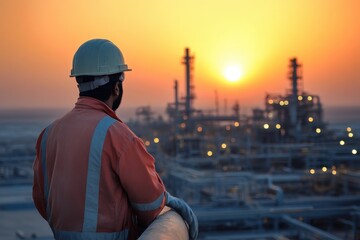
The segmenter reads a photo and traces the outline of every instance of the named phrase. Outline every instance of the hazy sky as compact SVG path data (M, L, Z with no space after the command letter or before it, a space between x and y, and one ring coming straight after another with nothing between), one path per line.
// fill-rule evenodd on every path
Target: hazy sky
M360 105L360 1L356 0L285 0L259 1L225 0L221 1L203 0L193 0L171 1L167 0L137 1L104 0L82 1L66 0L58 1L28 0L5 1L0 1L0 30L1 34L0 55L0 109L17 108L71 108L76 100L78 94L75 80L69 77L73 54L82 43L93 38L108 38L121 48L127 64L134 70L127 74L124 86L125 91L123 105L130 107L149 105L165 108L167 102L173 101L174 78L180 81L180 94L185 95L184 85L185 69L181 63L185 47L189 47L191 52L195 56L193 76L196 94L195 107L214 108L216 88L221 104L226 97L229 106L238 99L240 106L253 107L263 107L265 93L284 93L291 85L287 78L289 59L296 56L303 65L303 86L306 91L320 96L325 106ZM238 82L230 83L225 79L224 70L229 65L239 66L245 74Z

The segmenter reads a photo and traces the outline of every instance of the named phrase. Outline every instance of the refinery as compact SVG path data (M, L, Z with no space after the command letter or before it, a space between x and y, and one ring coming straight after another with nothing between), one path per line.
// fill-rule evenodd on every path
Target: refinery
M185 68L185 97L179 98L178 81L174 82L174 101L167 106L168 121L154 119L150 106L137 109L137 119L128 124L144 140L145 144L157 160L157 167L169 191L183 198L194 208L199 220L200 239L360 239L360 176L359 139L349 126L339 133L329 129L323 115L323 109L320 96L306 92L303 88L302 66L295 57L289 60L288 72L289 90L284 94L266 94L264 108L254 108L251 115L240 114L240 106L236 101L232 108L233 112L229 115L220 115L219 106L210 114L194 107L195 96L192 69L194 58L187 47L183 60Z
M195 108L195 84L192 71L195 58L190 54L190 49L186 48L183 59L185 71L185 96L180 98L178 81L174 82L174 100L166 106L167 117L155 118L150 106L136 108L136 118L128 122L129 127L143 140L148 150L156 158L156 166L169 192L187 201L195 211L199 221L199 239L300 239L344 239L353 240L360 239L360 143L358 134L350 126L340 131L335 131L329 127L323 115L323 108L320 97L303 89L302 66L297 58L290 58L288 68L289 89L283 94L266 94L264 98L264 108L254 108L251 114L241 114L239 102L233 104L231 114L220 114L218 100L214 111L210 112ZM31 167L33 156L25 156L8 159L0 158L0 210L12 209L20 202L23 209L33 207L29 197L17 198L15 202L6 198L8 185L31 186L32 174ZM14 195L28 196L29 187L20 194L15 191ZM28 237L17 233L20 240Z

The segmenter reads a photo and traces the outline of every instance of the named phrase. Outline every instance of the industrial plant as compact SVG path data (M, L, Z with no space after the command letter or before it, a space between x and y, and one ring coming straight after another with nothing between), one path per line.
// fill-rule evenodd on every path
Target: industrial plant
M303 88L302 66L296 57L289 60L288 79L290 87L284 94L266 94L264 101L264 108L254 108L251 115L241 114L239 103L234 103L231 115L220 115L217 98L216 110L209 113L194 107L195 96L192 69L194 58L187 47L183 60L185 68L185 97L180 98L178 80L174 84L174 101L167 105L168 122L154 117L150 107L138 108L136 120L129 123L139 136L143 138L145 144L157 160L157 166L169 191L186 200L194 209L199 220L200 239L360 239L360 177L359 138L349 126L339 133L329 128L323 116L323 109L320 96L307 92Z

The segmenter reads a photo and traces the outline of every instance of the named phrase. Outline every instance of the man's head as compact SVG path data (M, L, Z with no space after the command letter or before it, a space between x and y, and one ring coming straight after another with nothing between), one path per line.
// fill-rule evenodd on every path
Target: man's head
M120 104L123 92L122 86L122 82L124 79L124 71L131 71L125 63L122 53L118 47L108 40L102 39L95 39L88 41L81 45L75 54L73 60L73 66L70 77L75 77L78 84L79 91L79 95L92 97L100 100L104 102L108 105L115 111Z
M79 76L75 78L78 84L79 90L80 88L79 96L85 96L95 98L108 104L114 112L118 108L121 102L122 97L123 93L122 82L124 78L124 73L118 73L109 75L97 77L91 76ZM81 91L81 86L86 86L86 84L92 84L102 78L104 78L109 81L105 84L90 90Z

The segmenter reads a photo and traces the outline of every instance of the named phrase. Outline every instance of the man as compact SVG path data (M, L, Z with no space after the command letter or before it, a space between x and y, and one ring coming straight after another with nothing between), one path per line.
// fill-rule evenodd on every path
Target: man
M116 116L115 111L119 106L121 102L123 91L122 83L125 77L124 72L130 70L124 62L123 54L112 42L102 39L93 39L80 46L74 56L71 77L76 77L80 97L72 110L43 130L38 139L36 147L37 153L33 168L34 172L33 198L36 206L43 218L47 220L54 234L55 239L136 239L138 235L138 229L144 229L156 218L166 205L177 211L183 218L189 227L189 236L193 239L197 239L197 219L193 212L183 200L171 196L166 190L162 181L156 172L153 158L146 150L142 141Z

